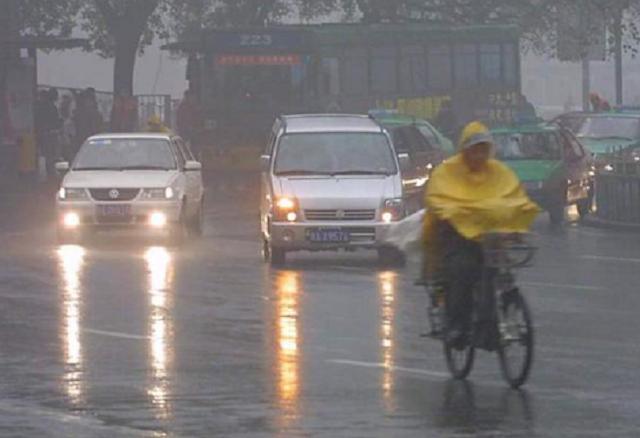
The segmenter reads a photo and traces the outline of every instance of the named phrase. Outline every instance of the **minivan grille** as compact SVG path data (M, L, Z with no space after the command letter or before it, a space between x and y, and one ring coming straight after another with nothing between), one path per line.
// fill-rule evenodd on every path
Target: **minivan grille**
M333 209L321 210L313 209L315 210L305 210L304 212L306 220L311 221L370 221L375 219L376 209L344 210Z
M89 189L91 196L94 200L101 201L130 201L137 197L141 189L127 188L110 188L108 189Z

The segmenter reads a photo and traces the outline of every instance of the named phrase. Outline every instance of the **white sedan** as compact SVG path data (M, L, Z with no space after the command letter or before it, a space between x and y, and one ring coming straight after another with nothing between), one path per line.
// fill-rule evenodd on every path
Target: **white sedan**
M57 223L58 237L61 243L76 241L88 232L117 229L128 229L143 230L165 235L179 244L188 233L201 234L204 194L200 163L196 161L186 144L178 137L169 134L137 133L133 134L107 134L90 137L80 149L72 165L65 162L57 163L56 167L59 172L66 172L57 195Z

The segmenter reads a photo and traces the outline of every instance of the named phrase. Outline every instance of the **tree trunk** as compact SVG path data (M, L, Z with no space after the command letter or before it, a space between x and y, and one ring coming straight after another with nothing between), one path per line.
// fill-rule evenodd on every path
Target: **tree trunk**
M115 40L116 45L115 50L114 73L114 87L113 85L114 94L118 95L133 96L133 85L135 65L139 41L139 37L120 37Z
M622 66L623 56L622 27L623 11L621 7L615 13L614 21L615 69L616 104L619 106L623 104L623 71Z

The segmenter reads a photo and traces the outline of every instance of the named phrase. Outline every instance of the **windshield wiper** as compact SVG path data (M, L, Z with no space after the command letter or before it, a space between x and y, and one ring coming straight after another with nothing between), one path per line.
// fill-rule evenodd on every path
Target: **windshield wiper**
M163 170L167 171L172 169L165 167L161 166L145 165L134 165L130 166L124 166L119 168L119 170Z
M596 136L580 135L582 136L578 136L578 138L589 138L595 140L623 140L632 141L633 139L629 137L623 136L612 135L608 136Z
M289 170L285 171L282 171L274 173L278 176L295 176L316 175L329 175L329 173L327 172L312 171L306 170Z
M332 172L330 176L350 175L384 175L388 176L392 174L388 171L384 171L362 170L345 170L344 171Z
M119 168L100 166L93 166L91 167L76 167L72 169L75 171L96 171L107 170L118 171L121 169Z

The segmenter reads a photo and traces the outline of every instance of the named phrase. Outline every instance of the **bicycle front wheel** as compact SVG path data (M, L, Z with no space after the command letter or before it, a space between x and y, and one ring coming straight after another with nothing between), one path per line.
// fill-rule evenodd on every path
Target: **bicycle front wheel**
M534 352L534 329L532 323L532 316L526 301L519 291L515 290L504 295L502 304L498 310L500 314L498 319L499 325L499 342L498 353L503 377L512 388L518 388L526 382L530 374Z

